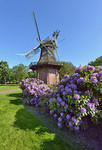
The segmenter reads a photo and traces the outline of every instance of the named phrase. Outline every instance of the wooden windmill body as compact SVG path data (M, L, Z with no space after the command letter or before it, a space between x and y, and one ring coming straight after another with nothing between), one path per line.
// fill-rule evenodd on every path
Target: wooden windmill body
M32 62L29 66L30 69L35 70L38 72L38 76L40 80L42 80L47 84L49 85L56 84L59 82L59 69L61 68L61 64L58 63L58 61L56 61L55 52L55 50L59 59L57 48L58 48L57 45L57 38L59 34L59 32L57 29L53 34L53 39L50 40L48 37L47 39L42 41L41 43L41 41L39 33L37 24L36 19L34 13L33 14L33 15L37 31L38 35L38 39L37 39L40 44L40 45L32 50L26 54L24 55L28 58L32 57L33 56L39 52L39 49L41 49L40 59L39 60L36 64Z

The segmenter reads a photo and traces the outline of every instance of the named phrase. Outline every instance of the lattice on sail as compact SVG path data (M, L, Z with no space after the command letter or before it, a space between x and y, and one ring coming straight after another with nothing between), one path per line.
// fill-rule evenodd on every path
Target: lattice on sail
M58 50L56 46L55 50L59 61L60 61L59 55L58 54Z
M38 53L39 53L40 50L39 47L37 47L27 53L26 55L25 53L26 58L29 59L31 58Z

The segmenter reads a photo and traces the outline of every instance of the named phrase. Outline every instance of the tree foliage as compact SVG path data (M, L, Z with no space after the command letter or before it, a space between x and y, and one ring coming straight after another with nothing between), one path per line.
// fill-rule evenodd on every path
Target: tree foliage
M66 74L72 75L75 71L75 66L70 62L63 62L65 61L61 62L62 64L62 66L59 72L60 81L64 76Z
M32 70L33 71L28 72L29 79L30 78L37 78L37 72Z
M21 82L22 79L31 78L37 78L37 72L35 71L30 71L28 67L22 64L21 64L14 66L11 70L9 67L7 62L5 61L1 61L0 64L0 83L7 83L5 82L13 83L17 83ZM62 64L62 66L59 72L60 80L64 77L65 74L69 74L69 75L73 74L75 70L75 66L70 62L63 62L65 61L61 62Z
M102 56L98 57L95 61L91 61L89 64L89 65L94 66L101 66L102 64Z
M8 63L5 61L1 61L0 64L0 82L6 84L6 83L9 79L10 75L9 77L10 69Z
M14 66L11 70L11 79L15 82L20 82L21 80L26 78L30 76L28 76L28 71L29 71L28 67L22 64L17 65L19 66Z
M29 72L29 68L26 66L22 64L20 64L16 66L14 66L11 70L9 67L8 63L5 61L1 61L0 64L0 83L6 84L7 82L10 83L19 83L22 79L26 79L27 77L34 78L36 77L36 72L33 73L33 71Z

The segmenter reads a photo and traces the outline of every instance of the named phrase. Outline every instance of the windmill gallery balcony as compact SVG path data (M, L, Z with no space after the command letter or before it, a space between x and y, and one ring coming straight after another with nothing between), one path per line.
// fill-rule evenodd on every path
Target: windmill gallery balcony
M37 64L37 62L31 62L29 66L30 69L32 66Z

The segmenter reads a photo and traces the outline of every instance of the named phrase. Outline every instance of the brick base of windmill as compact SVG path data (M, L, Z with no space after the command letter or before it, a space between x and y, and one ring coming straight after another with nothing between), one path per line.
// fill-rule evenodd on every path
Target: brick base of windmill
M45 63L43 64L31 65L30 69L35 70L38 72L38 78L43 81L45 82L43 83L50 85L57 84L59 81L59 70L61 66L62 65L54 64L49 63L51 64L46 63L45 65Z

